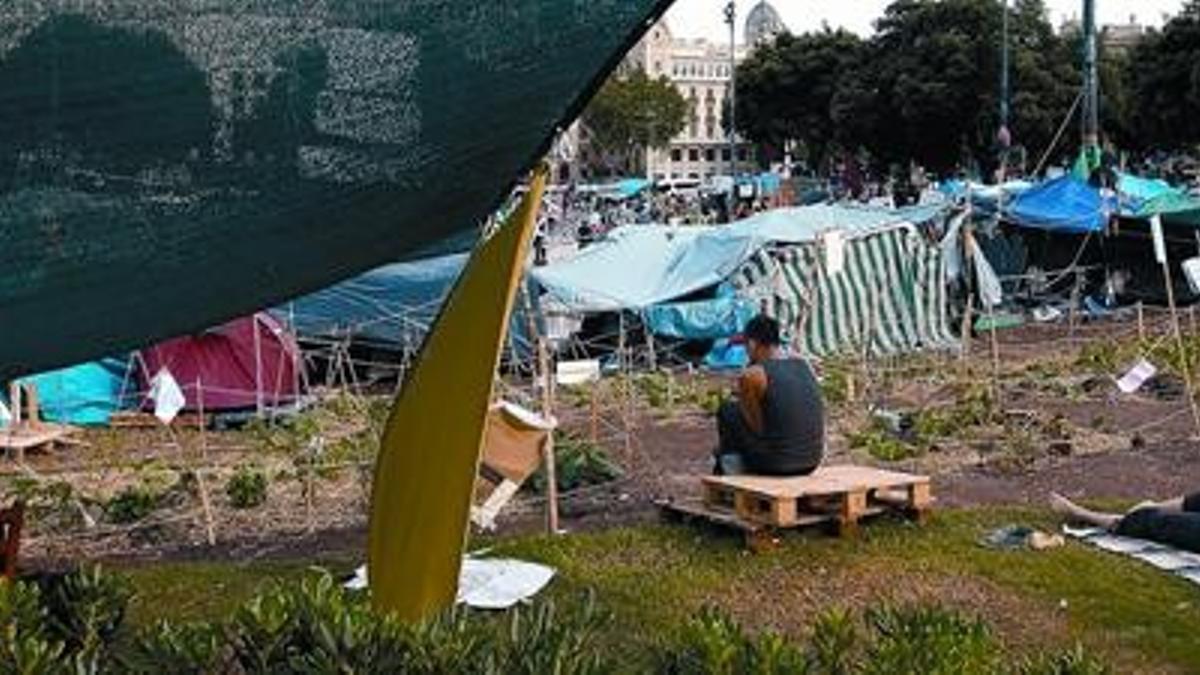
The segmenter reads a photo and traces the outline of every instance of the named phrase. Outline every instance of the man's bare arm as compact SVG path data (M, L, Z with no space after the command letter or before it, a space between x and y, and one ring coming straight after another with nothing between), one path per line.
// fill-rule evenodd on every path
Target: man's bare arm
M739 405L744 419L751 430L757 434L761 434L763 430L763 421L762 404L766 391L768 382L765 370L759 366L754 366L747 369L739 380Z

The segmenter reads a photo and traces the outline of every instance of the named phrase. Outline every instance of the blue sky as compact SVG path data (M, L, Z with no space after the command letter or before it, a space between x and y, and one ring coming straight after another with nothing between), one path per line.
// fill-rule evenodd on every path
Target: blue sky
M834 27L843 27L863 35L870 34L873 20L880 15L889 0L774 0L774 4L794 33L818 29L824 20ZM680 37L724 38L727 34L723 21L723 8L728 0L677 0L668 17L673 33ZM1163 13L1175 13L1183 6L1183 0L1097 0L1101 23L1126 23L1132 13L1143 23L1161 25ZM1063 18L1081 13L1082 0L1047 0L1055 25ZM739 12L743 18L757 0L738 0Z

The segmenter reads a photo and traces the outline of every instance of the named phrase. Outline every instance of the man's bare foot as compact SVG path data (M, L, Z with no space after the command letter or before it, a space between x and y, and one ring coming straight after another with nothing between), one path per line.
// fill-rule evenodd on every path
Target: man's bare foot
M1103 513L1090 510L1076 504L1058 493L1050 493L1050 506L1053 511L1065 517L1069 522L1085 524L1106 529L1112 529L1118 525L1122 517L1121 515Z

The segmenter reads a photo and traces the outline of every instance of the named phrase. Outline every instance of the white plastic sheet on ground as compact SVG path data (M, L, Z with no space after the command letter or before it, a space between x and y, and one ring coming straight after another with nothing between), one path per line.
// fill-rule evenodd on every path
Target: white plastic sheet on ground
M1118 380L1117 385L1121 392L1125 394L1131 394L1141 389L1143 385L1157 374L1157 370L1155 366L1143 358L1128 372Z
M0 428L6 427L11 421L12 417L10 412L2 400L0 400Z
M545 588L557 573L554 569L543 565L508 559L481 559L467 556L461 569L457 602L476 609L495 610L508 609L535 596ZM351 590L362 590L368 587L366 566L356 569L355 577L344 585Z
M1064 533L1102 550L1136 559L1200 586L1200 555L1175 549L1164 545L1144 540L1118 536L1099 528L1076 528L1064 525Z

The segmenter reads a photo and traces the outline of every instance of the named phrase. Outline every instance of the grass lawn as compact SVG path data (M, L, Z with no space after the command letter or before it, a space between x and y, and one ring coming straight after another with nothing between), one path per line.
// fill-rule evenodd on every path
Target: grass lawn
M550 592L569 601L589 589L614 614L610 634L614 647L640 654L705 605L721 607L751 628L772 628L802 637L815 616L829 608L860 609L882 603L935 604L972 612L992 623L1007 644L1017 650L1068 647L1080 642L1105 658L1120 672L1200 672L1200 589L1140 564L1073 544L1048 552L997 552L980 547L976 540L990 528L1015 523L1053 527L1047 513L1028 509L943 511L925 529L887 520L867 526L859 541L837 541L814 534L788 537L777 552L757 556L743 552L740 540L682 527L646 526L555 538L532 537L474 542L476 546L490 546L495 554L546 562L562 572ZM220 619L272 579L296 579L313 565L323 565L339 573L354 566L349 553L347 559L247 564L175 563L125 569L139 591L129 616L135 625L162 619Z

